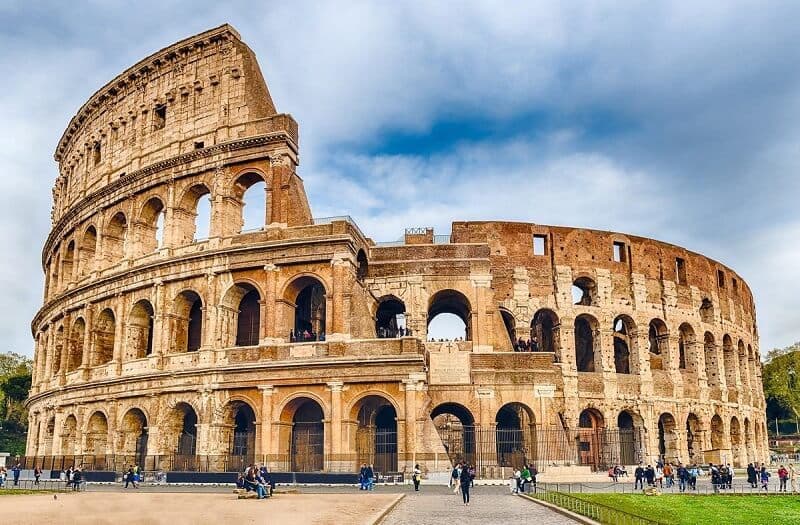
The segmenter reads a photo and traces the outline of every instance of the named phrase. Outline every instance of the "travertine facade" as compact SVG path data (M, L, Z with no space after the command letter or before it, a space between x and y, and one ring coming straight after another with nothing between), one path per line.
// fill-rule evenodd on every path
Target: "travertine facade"
M765 417L753 298L745 282L728 267L677 246L617 233L504 222L455 222L447 239L425 229L407 231L403 243L373 243L349 218L314 220L298 174L298 126L290 115L277 113L252 52L230 26L223 26L174 44L133 66L94 94L72 120L55 150L60 173L53 191L53 228L44 246L45 299L31 326L36 344L27 451L30 456L169 456L169 468L198 468L188 457L212 458L207 468L231 468L220 457L266 458L278 470L348 470L364 459L380 462L384 470L404 469L411 460L438 469L440 459L463 454L480 463L483 475L520 458L595 466L663 456L682 460L726 459L740 464L766 457ZM427 342L427 323L440 312L458 315L466 325L465 341ZM263 228L242 232L243 195L254 183L266 182ZM209 238L195 239L198 200L211 198ZM513 352L514 340L538 338L538 352ZM322 341L290 341L290 332L311 334ZM395 337L399 319L411 333L402 337Z

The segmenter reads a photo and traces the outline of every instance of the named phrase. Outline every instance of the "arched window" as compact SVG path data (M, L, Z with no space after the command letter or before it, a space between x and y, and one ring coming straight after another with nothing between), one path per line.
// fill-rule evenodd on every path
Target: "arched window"
M367 277L368 273L368 260L365 252L363 249L358 251L357 258L357 280L362 281Z
M62 264L62 279L65 284L71 282L74 276L75 248L75 243L72 239L68 244L64 256Z
M155 251L163 245L164 237L164 205L160 198L156 197L151 197L145 204L140 215L140 222L137 227L140 230L139 241L141 248L141 254L148 254Z
M669 336L666 325L661 319L652 319L649 324L649 330L648 334L649 342L649 357L651 370L662 370L665 357L667 355L668 341Z
M629 374L632 372L631 362L632 350L635 344L635 324L632 318L623 315L616 318L613 323L614 337L614 349L615 369L616 373Z
M596 333L598 329L598 324L596 319L586 314L582 314L576 318L574 328L576 360L576 367L579 372L591 372L600 371L601 367L596 362L596 354L600 355L596 350L597 340Z
M64 330L63 326L59 326L55 333L55 339L54 352L52 360L52 375L54 376L58 374L61 369L62 364L61 361L62 348L64 343Z
M83 357L85 332L85 322L82 317L75 320L75 321L70 332L70 340L68 344L67 365L67 373L78 369L81 365Z
M689 368L689 371L694 372L695 355L694 354L695 332L691 325L687 323L682 323L679 328L679 369L683 370Z
M236 346L255 346L259 344L260 321L260 294L256 289L252 288L243 296L239 304L238 311L236 342Z
M443 290L434 294L429 301L427 331L429 340L448 339L457 340L455 339L471 340L471 306L467 298L462 293L455 290Z
M243 232L262 229L266 222L266 184L260 175L250 172L240 176L235 182L234 193L241 203L240 225L237 231Z
M531 322L531 341L536 343L540 351L547 352L552 352L556 354L556 359L561 361L560 340L560 323L557 314L551 310L547 309L541 309L535 313Z
M211 205L210 192L207 186L201 183L193 185L186 191L174 216L178 223L177 232L179 245L184 245L206 239L210 236L211 216Z
M674 417L669 413L664 412L660 415L658 423L658 443L659 453L662 459L666 462L678 462L679 455L678 450L677 426Z
M584 306L595 306L597 298L597 287L595 281L588 277L583 276L575 280L572 287L573 304Z
M80 276L84 276L93 271L97 245L97 233L94 226L89 226L86 230L81 241L78 257L80 262L78 263Z
M122 212L117 212L109 222L103 237L104 254L108 265L113 265L119 263L125 256L125 246L128 228L126 217Z
M143 358L152 354L153 348L153 334L154 312L153 308L149 301L145 300L140 300L134 306L131 311L127 325L128 335L125 347L126 356L126 360Z
M175 304L175 328L176 332L173 338L174 343L173 352L190 352L198 350L202 345L203 309L203 302L199 295L195 292L191 290L185 290L176 297Z
M94 325L94 353L92 361L92 365L101 365L110 362L113 357L113 352L115 341L115 337L116 323L113 311L109 309L104 309L98 316Z
M376 337L381 338L393 338L402 335L410 335L406 333L405 312L405 306L403 302L394 296L386 296L381 299L376 313L375 324Z
M710 386L715 387L720 385L719 364L717 354L717 348L714 336L711 332L705 332L704 337L704 350L707 381Z
M723 359L724 363L726 384L729 389L736 388L737 378L737 359L732 339L727 333L723 337Z
M504 308L500 308L499 311L508 338L498 342L502 345L501 349L513 350L517 351L522 350L519 346L515 333L516 331L516 320L511 312ZM523 346L527 346L526 342ZM525 349L529 351L529 348Z

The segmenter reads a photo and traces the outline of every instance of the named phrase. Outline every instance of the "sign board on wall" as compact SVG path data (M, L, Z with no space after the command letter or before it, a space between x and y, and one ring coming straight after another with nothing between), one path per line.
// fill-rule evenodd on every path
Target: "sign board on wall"
M438 352L429 354L429 384L434 385L446 385L467 384L471 384L470 373L470 352Z

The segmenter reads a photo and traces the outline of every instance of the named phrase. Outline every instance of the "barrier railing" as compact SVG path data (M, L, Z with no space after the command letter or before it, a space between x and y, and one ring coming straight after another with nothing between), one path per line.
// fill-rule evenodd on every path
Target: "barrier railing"
M617 525L631 525L668 524L668 521L659 521L648 518L584 499L575 497L567 493L549 490L543 487L535 487L526 496L547 502L575 513L580 514L604 524Z

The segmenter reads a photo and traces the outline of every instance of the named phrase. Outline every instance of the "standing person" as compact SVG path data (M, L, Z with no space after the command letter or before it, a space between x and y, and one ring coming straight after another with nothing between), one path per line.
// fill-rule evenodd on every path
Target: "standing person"
M762 463L760 474L761 488L762 486L763 490L768 491L768 484L770 475L766 468Z
M82 473L80 468L75 468L72 474L73 491L80 491L80 486L82 479Z
M462 495L462 499L465 506L469 506L470 500L470 486L472 481L472 477L469 472L469 469L465 467L461 471L459 476L460 488Z
M421 478L421 471L419 465L420 464L415 464L413 472L412 479L414 486L414 490L418 493L419 489Z
M374 491L375 475L373 465L369 464L366 469L367 483L367 491Z
M653 465L648 465L644 473L648 486L654 486L655 475L655 471L652 466Z
M134 484L134 475L133 466L129 466L129 468L123 477L124 477L125 483L124 488L127 489L129 484Z
M515 470L513 475L511 479L511 490L512 494L516 494L520 493L522 480L521 475L522 475L520 470Z
M797 474L797 469L790 462L788 466L789 477L791 484L791 489L792 493L797 493L797 480L796 482Z
M35 485L39 485L42 472L41 468L37 465L34 469Z
M655 480L653 485L655 486L655 483L658 483L659 487L663 489L663 481L664 475L662 467L661 467L657 465L655 469Z
M451 486L453 489L454 493L458 493L459 487L459 480L461 469L461 463L459 462L453 469L451 473Z
M140 469L138 465L134 465L133 468L133 484L134 488L138 489L139 488L138 484L141 479L141 473Z
M679 463L677 471L677 475L679 482L679 490L681 493L685 492L687 483L689 477L689 473L682 463Z
M20 464L18 461L12 468L13 480L13 485L18 487L21 470Z
M614 467L609 468L608 473L607 473L609 478L615 483L618 481L618 471L616 466L612 466Z
M634 474L635 478L635 484L634 489L638 488L643 489L644 469L640 463L635 470Z
M752 489L757 487L757 472L755 467L753 463L749 463L747 469L747 481L750 485Z
M696 464L693 464L689 470L689 484L692 490L697 490L696 486L697 478L699 474L699 470Z
M360 470L359 475L360 490L366 490L368 482L367 479L367 468L365 463L362 463Z
M670 462L665 465L663 469L663 474L665 481L666 479L666 484L667 488L671 488L673 485L673 479L674 473L672 463Z
M779 492L787 492L787 483L789 474L787 469L781 464L778 471L779 481Z

